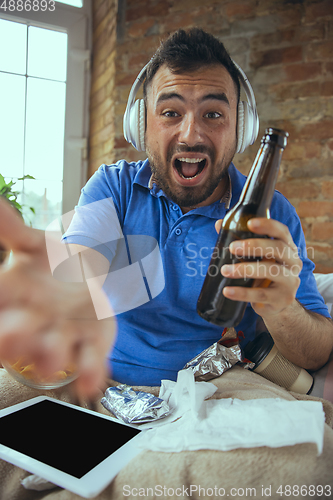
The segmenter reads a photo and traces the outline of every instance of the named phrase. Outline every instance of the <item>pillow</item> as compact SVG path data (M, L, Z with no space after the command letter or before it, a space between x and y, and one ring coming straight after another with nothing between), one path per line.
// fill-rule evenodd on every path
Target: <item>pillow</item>
M328 361L323 367L316 371L311 373L314 378L314 384L310 395L328 400L333 403L333 351ZM333 273L327 274L314 273L319 293L322 295L332 317L333 309Z
M319 293L322 295L331 315L333 311L333 273L328 274L314 273L314 275Z

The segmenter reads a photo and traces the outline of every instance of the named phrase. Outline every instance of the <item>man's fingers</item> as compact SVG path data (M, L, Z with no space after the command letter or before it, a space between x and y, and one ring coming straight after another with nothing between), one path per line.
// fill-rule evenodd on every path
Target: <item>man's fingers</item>
M18 357L21 355L27 355L37 348L38 348L38 341L36 337L36 333L47 327L44 318L33 310L11 308L0 312L0 356L7 359Z
M7 250L15 250L29 253L43 246L44 238L43 233L35 229L33 229L25 225L21 217L11 205L4 199L0 198L0 242Z
M32 365L36 380L47 378L51 380L55 372L73 369L78 378L74 385L76 392L83 396L93 397L98 393L99 389L103 384L107 373L105 354L111 347L114 340L113 320L106 325L102 322L81 320L71 320L48 326L42 324L41 316L29 310L25 311L19 310L0 312L0 359L12 365L23 357L25 365Z
M217 220L215 224L215 228L218 234L220 232L222 225L223 221L224 220L221 219Z
M36 369L46 376L50 376L58 371L65 371L71 367L74 367L73 357L71 353L72 338L67 332L63 332L60 327L57 328L54 326L47 331L43 332L40 336L40 348L34 353L34 361L36 365Z
M15 362L23 356L27 364L34 364L36 371L43 376L48 376L57 371L66 369L70 362L69 352L69 346L71 341L70 337L62 332L59 325L50 325L49 320L44 317L35 310L31 309L7 309L0 312L0 358L11 363Z
M264 218L253 218L247 221L248 228L251 232L256 233L259 235L264 235L274 239L282 242L295 252L299 251L298 250L287 227L287 226L276 220ZM219 233L221 229L223 221L222 219L216 221L215 226L216 231ZM268 238L268 242L270 241Z
M79 346L77 359L78 371L79 376L75 384L76 391L80 394L90 397L94 397L98 392L105 382L107 374L107 370L105 353L110 351L115 340L116 334L116 328L114 320L113 319L101 320L94 323L94 328L92 331L92 326L90 321L85 322L83 326L84 330L80 332L82 341Z
M276 220L264 218L254 218L249 220L247 224L249 228L252 232L265 235L271 238L274 238L282 241L291 248L297 251L297 247L294 242L289 231L288 227L282 223Z
M76 389L79 394L89 397L93 397L97 394L104 382L107 374L105 362L105 354L101 357L95 344L86 343L81 346L79 355L77 360L78 378L75 382Z
M268 260L280 263L287 266L293 266L296 264L301 268L302 264L297 251L292 248L281 240L262 238L248 238L250 239L234 241L230 244L230 251L238 257L246 259L256 258L259 259Z
M295 280L299 284L299 275L301 268L296 264L293 266L283 266L273 261L263 260L262 261L252 262L245 262L227 265L222 266L221 271L222 275L229 278L235 278L240 279L244 278L261 279L261 280L266 279L270 280L274 282L283 283L286 278Z

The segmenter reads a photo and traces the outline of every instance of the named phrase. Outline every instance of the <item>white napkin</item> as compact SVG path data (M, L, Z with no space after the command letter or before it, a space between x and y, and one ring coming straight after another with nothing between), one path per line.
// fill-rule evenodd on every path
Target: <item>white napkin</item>
M209 382L195 382L193 371L190 369L184 369L179 371L177 377L177 383L169 380L162 380L159 395L159 397L167 402L170 408L174 409L174 413L173 415L175 418L175 412L180 415L182 415L189 410L195 414L199 414L204 409L203 402L204 400L209 398L216 392L217 388L215 385Z
M193 371L189 368L178 371L177 382L169 380L162 380L159 395L160 398L167 402L172 411L167 417L146 423L139 426L141 430L163 426L167 423L172 422L184 415L186 412L190 411L201 416L201 412L205 410L205 406L202 405L203 401L211 397L217 390L216 386L209 382L195 382Z
M152 428L141 434L137 444L142 448L149 449L154 451L175 452L186 450L210 449L227 451L238 448L247 448L265 446L273 447L290 446L301 443L316 443L319 456L322 452L323 446L325 417L321 401L287 401L280 399L259 399L242 401L237 399L204 400L212 392L211 383L203 382L195 382L191 370L182 370L178 375L177 383L163 380L160 397L168 402L170 406L175 408L174 413Z

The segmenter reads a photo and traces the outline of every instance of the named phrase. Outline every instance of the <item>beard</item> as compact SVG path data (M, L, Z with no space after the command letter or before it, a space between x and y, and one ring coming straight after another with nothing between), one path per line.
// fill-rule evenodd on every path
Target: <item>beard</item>
M193 209L198 205L202 203L212 195L219 184L227 175L228 168L233 158L236 149L236 145L229 150L219 163L215 164L216 160L215 152L209 147L202 145L191 147L180 146L168 148L167 155L165 164L159 154L153 154L148 146L146 151L153 176L153 179L162 190L168 198L181 207ZM174 154L179 153L202 153L207 154L213 167L211 175L206 179L205 183L195 186L186 186L176 185L172 188L171 177L171 168L172 170L171 160Z

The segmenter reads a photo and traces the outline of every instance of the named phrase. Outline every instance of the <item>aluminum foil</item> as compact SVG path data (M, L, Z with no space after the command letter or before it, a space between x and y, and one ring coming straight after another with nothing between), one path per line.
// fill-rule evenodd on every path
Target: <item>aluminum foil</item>
M233 366L238 363L242 364L244 368L253 368L255 363L248 362L244 362L242 350L239 344L231 345L228 347L222 344L220 340L208 348L203 351L185 365L183 369L191 368L194 374L195 379L199 381L208 381L221 375Z
M122 384L115 387L110 387L106 390L105 395L101 401L102 405L109 411L113 413L119 419L126 423L137 424L148 422L163 418L172 412L168 404L163 400L157 397L152 394L141 391L136 391L126 384Z

